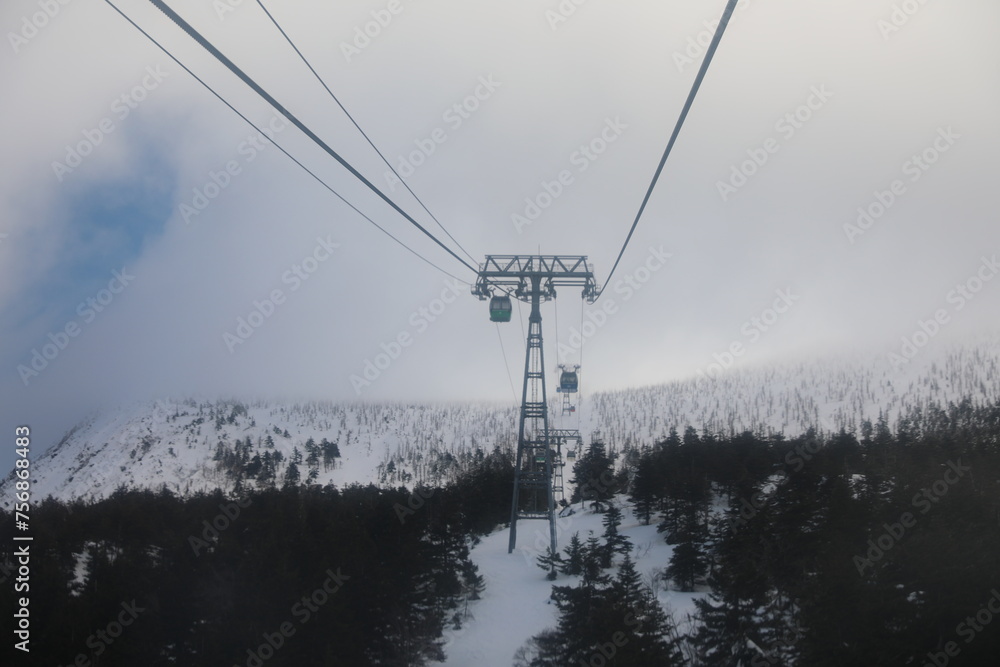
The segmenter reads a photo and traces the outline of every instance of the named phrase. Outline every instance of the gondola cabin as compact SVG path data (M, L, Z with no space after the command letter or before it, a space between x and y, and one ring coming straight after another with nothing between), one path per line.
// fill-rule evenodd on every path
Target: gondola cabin
M512 306L510 297L506 295L499 295L491 297L490 304L490 319L494 322L510 322L512 314Z
M566 393L574 393L578 391L578 376L576 371L571 371L565 370L561 373L558 391Z

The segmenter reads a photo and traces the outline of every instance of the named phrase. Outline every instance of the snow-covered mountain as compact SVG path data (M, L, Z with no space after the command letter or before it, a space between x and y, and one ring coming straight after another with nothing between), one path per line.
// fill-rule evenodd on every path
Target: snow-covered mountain
M345 485L354 482L392 484L436 483L445 481L495 447L512 448L516 439L517 406L480 403L428 404L379 404L185 399L138 404L99 414L81 423L33 463L34 498L103 498L118 488L168 488L182 495L217 488L230 492L241 477L247 485L283 484L294 460L300 483ZM913 409L969 398L978 404L1000 400L1000 337L952 347L935 358L919 357L898 372L883 360L843 359L730 370L713 379L705 376L659 385L578 396L579 410L570 418L553 417L552 426L578 428L585 438L598 431L611 451L654 443L676 426L727 434L750 430L762 434L782 432L791 437L811 427L826 431L858 428L864 419L875 421L882 414L890 424ZM0 499L14 498L4 487Z

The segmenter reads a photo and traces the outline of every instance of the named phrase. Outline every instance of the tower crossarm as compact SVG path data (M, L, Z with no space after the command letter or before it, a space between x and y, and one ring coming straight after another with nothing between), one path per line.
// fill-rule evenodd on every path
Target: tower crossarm
M494 287L513 288L511 295L523 301L530 301L532 297L532 282L537 279L545 299L554 297L556 287L581 287L582 297L592 304L597 296L597 284L587 256L569 255L487 255L480 267L477 281L473 288L473 294L484 300L490 297Z

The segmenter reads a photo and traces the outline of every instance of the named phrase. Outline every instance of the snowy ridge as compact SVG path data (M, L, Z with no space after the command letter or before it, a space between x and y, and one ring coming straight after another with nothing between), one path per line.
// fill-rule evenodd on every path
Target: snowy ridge
M33 463L34 499L106 498L118 487L158 489L162 486L182 495L219 488L231 492L244 469L263 463L269 478L247 477L246 485L282 484L296 455L303 483L346 485L354 482L399 485L445 482L495 448L510 449L516 440L516 406L486 403L418 404L372 404L185 399L144 403L102 413L78 425ZM979 342L950 348L935 358L923 354L899 372L881 360L830 360L731 370L714 379L702 377L653 386L584 395L577 415L569 419L553 417L552 426L579 428L585 437L598 430L610 452L660 441L674 425L681 431L687 425L714 433L731 434L749 430L762 435L779 432L791 437L814 427L823 431L856 430L864 420L876 421L883 414L891 426L900 416L933 403L944 405L968 398L978 405L1000 400L1000 336ZM314 449L325 439L340 451L336 459L308 459L310 438ZM14 495L3 492L5 504Z
M762 436L780 432L792 437L814 427L822 431L857 430L864 420L875 422L881 414L889 424L917 409L923 410L932 404L945 405L968 398L975 404L994 403L1000 396L1000 337L994 336L976 343L950 347L937 357L920 355L897 371L883 357L827 359L757 368L735 368L716 377L701 376L667 384L595 394L586 405L585 432L599 430L607 443L622 446L629 444L638 445L664 439L672 425L681 430L688 424L712 433L729 435L750 431Z
M309 482L322 485L389 481L380 473L391 456L411 461L407 472L397 475L405 480L440 481L447 473L423 464L458 451L472 452L484 442L511 447L515 410L487 404L447 405L360 405L324 403L243 402L234 400L199 401L189 400L140 404L97 415L80 424L33 463L33 498L39 501L50 495L60 499L98 499L110 496L118 487L158 489L162 487L183 495L218 489L232 492L235 482L218 459L220 451L232 451L238 444L247 448L250 456L275 457L275 482L279 487L297 451L302 458L302 481L306 481L308 471L315 466L317 475ZM337 445L339 456L331 461L309 466L305 459L310 438L317 444L325 439ZM12 483L9 477L0 487Z

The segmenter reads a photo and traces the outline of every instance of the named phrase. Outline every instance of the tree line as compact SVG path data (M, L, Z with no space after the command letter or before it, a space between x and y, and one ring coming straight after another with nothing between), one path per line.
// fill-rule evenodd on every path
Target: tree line
M340 488L291 484L227 497L220 492L183 498L166 491L121 490L98 502L44 500L32 510L31 655L32 664L123 666L187 665L196 666L388 665L408 667L443 658L444 636L468 623L468 604L484 591L484 581L468 554L475 537L495 529L508 514L513 470L509 456L497 450L484 456L481 464L462 478L440 488L420 490L356 485ZM0 538L8 545L14 532L14 515L0 511ZM15 609L11 581L0 587L0 607ZM5 642L6 664L14 664L13 642ZM126 606L132 615L126 628L119 620ZM14 564L7 552L0 559L5 570Z

